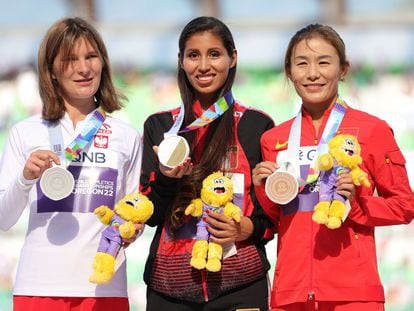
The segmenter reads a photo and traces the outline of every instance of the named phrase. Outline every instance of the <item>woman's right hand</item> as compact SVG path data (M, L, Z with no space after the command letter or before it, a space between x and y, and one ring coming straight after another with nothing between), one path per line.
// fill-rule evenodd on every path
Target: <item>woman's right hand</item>
M266 178L272 174L279 166L274 162L268 161L265 161L258 163L252 171L252 180L254 185L256 186L260 186Z
M171 178L177 178L177 179L181 178L185 175L189 175L191 173L193 166L193 164L190 157L187 157L184 162L177 166L173 168L170 168L165 166L160 163L159 166L160 172L164 175ZM158 146L153 146L153 149L156 154L158 154Z
M52 167L52 162L60 166L60 159L56 154L49 150L37 150L32 152L27 160L25 165L23 169L23 177L28 180L32 180L40 177L46 169Z

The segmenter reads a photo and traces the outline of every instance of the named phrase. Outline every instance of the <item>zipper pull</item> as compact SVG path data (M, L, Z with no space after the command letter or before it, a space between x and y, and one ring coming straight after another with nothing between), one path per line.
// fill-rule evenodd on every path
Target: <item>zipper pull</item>
M313 301L314 299L314 292L312 291L311 290L308 294L308 299L309 301Z

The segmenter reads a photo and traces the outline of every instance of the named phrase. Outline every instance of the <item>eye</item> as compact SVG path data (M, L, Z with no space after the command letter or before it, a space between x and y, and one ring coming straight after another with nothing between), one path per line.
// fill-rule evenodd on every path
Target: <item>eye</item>
M212 51L211 50L210 55L212 58L216 58L220 57L221 53L220 55L220 52L216 51Z
M88 55L87 56L86 58L88 59L97 58L99 57L99 54L97 53L92 53Z
M350 139L346 139L345 141L346 145L353 146L354 146L354 142Z
M188 58L193 59L197 59L199 55L197 52L193 51L191 53L190 51L187 55Z
M224 183L224 180L222 178L218 178L214 180L214 184L219 185L220 185Z
M74 55L71 55L66 58L64 58L63 57L62 62L74 62L78 60L78 57Z

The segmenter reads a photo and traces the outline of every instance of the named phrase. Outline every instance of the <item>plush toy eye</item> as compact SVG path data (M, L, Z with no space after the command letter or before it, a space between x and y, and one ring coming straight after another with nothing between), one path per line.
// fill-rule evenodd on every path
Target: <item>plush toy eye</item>
M214 184L218 185L223 184L224 184L224 179L222 178L218 178L214 180Z
M345 141L346 145L353 146L354 146L354 141L350 139L345 139Z

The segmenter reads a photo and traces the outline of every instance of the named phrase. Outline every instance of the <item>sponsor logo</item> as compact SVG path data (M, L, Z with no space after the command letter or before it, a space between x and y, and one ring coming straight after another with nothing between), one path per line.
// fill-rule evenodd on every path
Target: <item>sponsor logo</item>
M103 134L108 135L112 134L111 126L109 124L105 123L103 123L100 129L99 129L97 134Z
M84 152L81 152L73 162L96 163L97 163L101 164L106 162L106 156L104 153L100 152L92 152L88 153Z
M281 149L286 147L288 143L288 141L286 141L282 143L281 143L278 141L277 140L275 147L277 150Z

